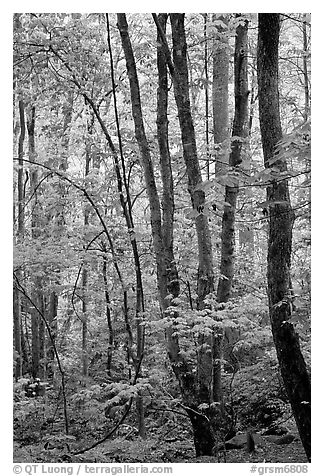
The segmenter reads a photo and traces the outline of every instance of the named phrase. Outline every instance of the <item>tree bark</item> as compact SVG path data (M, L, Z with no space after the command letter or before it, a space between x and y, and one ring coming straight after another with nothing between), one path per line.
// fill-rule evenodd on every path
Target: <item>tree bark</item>
M203 16L204 20L204 63L205 85L205 140L206 144L205 144L207 152L206 155L206 170L207 180L211 179L210 178L210 161L209 138L209 69L208 52L207 29L207 25L209 18L209 14L204 12Z
M212 92L213 126L213 135L215 150L215 168L214 172L216 176L226 173L228 169L228 150L229 126L228 95L229 73L229 48L227 32L227 28L216 23L216 32L213 39L212 53L213 65ZM222 402L223 398L222 392L221 371L221 363L223 356L223 339L224 331L221 329L215 329L213 339L213 400L221 403L221 408L223 408ZM220 20L227 25L228 21L227 16L223 15L217 16L213 14L212 21Z
M241 149L242 151L242 140L247 134L246 127L248 111L248 94L247 63L248 51L247 40L248 24L246 20L244 25L239 25L236 30L234 62L235 113L234 118L232 136L233 136L229 161L229 165L234 169L242 162ZM220 276L217 291L217 298L218 302L227 302L230 297L234 273L235 233L235 218L237 198L239 191L238 185L230 186L226 185L225 190L225 202L222 223L221 244L221 257Z
M304 113L304 117L305 123L309 119L310 113L310 100L309 79L308 66L307 61L309 52L308 49L307 27L306 18L306 14L303 14L303 23L302 27L303 35L303 64L304 86L304 94L305 102Z
M216 176L227 171L228 154L229 122L228 99L229 69L229 47L227 33L223 26L217 25L215 38L213 44L213 71L212 94L213 120L213 129L214 143L217 148L216 150L215 173ZM227 17L223 15L217 16L213 14L213 22L217 19L221 20L225 25L228 22Z
M174 85L174 92L177 108L183 148L183 152L188 178L188 189L193 207L198 214L195 221L198 247L197 307L200 311L205 307L204 300L214 289L213 255L208 219L204 213L205 199L205 193L201 186L202 178L197 152L195 134L191 111L189 91L186 38L184 24L184 14L170 14L173 46L173 57L174 71L173 75ZM208 335L201 333L198 338L197 365L197 384L195 397L198 404L205 403L209 405L213 399L213 351L212 338ZM192 406L193 412L188 412L193 426L195 445L197 455L210 455L215 444L214 434L210 420L207 416L208 410L204 416Z
M157 59L158 79L157 102L157 134L160 157L160 169L163 188L161 204L162 206L162 236L163 240L167 274L166 279L166 283L165 296L170 295L174 297L178 297L180 290L177 267L175 261L173 245L174 221L174 187L168 136L168 119L167 115L168 105L168 89L167 64L162 44L161 34L158 31L157 40ZM165 36L168 14L158 14L158 20Z
M107 358L107 373L109 377L111 374L112 359L114 342L114 332L112 320L111 315L111 307L110 309L111 304L109 290L108 286L107 269L107 258L106 254L103 254L103 269L102 267L104 286L105 301L108 335Z
M31 311L32 352L32 362L31 371L33 378L44 378L44 373L45 363L44 359L45 355L45 328L43 323L39 316L39 314L32 306ZM40 198L37 196L38 178L38 171L36 169L31 172L30 183L31 191L34 197L31 215L31 234L33 240L37 240L40 235L40 225L39 220L40 208L38 203ZM35 106L30 106L27 110L28 151L30 161L35 161L36 157L35 140L35 129L36 113ZM32 291L31 293L33 302L36 302L38 308L43 310L44 304L44 300L41 280L36 272L36 276L32 276Z
M58 296L56 292L52 291L46 303L46 313L45 315L47 320L51 335L49 335L46 344L46 376L48 380L53 380L55 375L54 369L55 361L55 351L54 346L56 341L57 333L57 320L58 300Z
M26 128L25 121L25 108L23 100L19 100L18 106L19 110L20 130L18 145L18 176L17 180L18 196L18 215L17 242L19 242L23 239L24 231L24 202L23 166L24 144ZM22 340L21 315L21 296L15 285L13 299L14 335L14 342L16 354L15 377L17 381L22 375ZM20 269L15 272L20 280L22 277L22 273Z
M88 291L87 293L88 284L89 272L86 261L85 259L83 263L82 274L82 342L82 371L84 377L88 377L89 369L88 340ZM85 150L85 180L90 173L91 151L91 145L87 140ZM89 203L86 203L84 213L84 228L86 234L89 225L90 213ZM87 121L87 130L90 139L93 131L94 117L90 117Z
M143 121L138 80L135 61L131 44L128 32L128 27L125 14L118 14L118 28L119 28L126 60L126 64L130 85L133 118L135 127L135 134L141 154L141 159L150 207L153 243L157 267L157 278L161 309L165 312L167 304L166 300L167 292L167 277L168 273L162 228L162 221L160 207L160 202L157 191L151 157L145 132ZM203 451L210 451L214 443L211 428L207 425L209 429L205 433L210 442L210 447L201 448L200 441L201 432L197 437L197 431L196 422L198 418L203 418L198 409L199 403L203 403L197 398L195 377L191 366L189 366L180 353L179 345L177 339L173 334L172 325L166 330L168 347L168 352L173 369L179 382L183 400L188 408L187 412L198 416L191 419L193 425L195 442L197 454L207 454Z
M290 269L291 261L292 232L294 217L291 205L287 180L276 180L275 175L272 183L267 189L267 198L269 205L268 269L267 273L268 285L269 310L273 336L278 358L281 373L303 445L308 459L311 459L311 395L310 380L299 343L299 337L290 321L291 313ZM280 158L276 160L276 147L282 136L279 105L278 76L278 58L280 23L280 14L259 14L259 25L257 59L260 125L265 167L270 169L274 166L282 171L286 170L286 162Z
M198 309L202 309L204 305L203 301L208 294L213 291L214 287L213 259L210 233L207 216L203 214L205 203L205 192L201 189L202 180L197 151L194 127L192 119L189 94L189 89L187 59L187 48L184 24L184 14L170 14L172 32L173 46L174 78L174 93L177 106L183 149L184 158L188 176L188 189L191 199L193 208L198 212L195 224L198 243L199 263L198 267L197 294L198 295L197 304Z

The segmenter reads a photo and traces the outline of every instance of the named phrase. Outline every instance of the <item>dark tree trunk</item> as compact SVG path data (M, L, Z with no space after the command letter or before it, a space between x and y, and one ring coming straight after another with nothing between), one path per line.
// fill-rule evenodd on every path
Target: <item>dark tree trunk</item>
M202 177L197 152L195 133L192 117L190 102L187 57L187 48L184 24L184 14L170 14L173 46L173 58L174 70L173 74L174 86L174 92L177 108L182 141L183 152L188 178L188 189L194 210L198 213L195 221L198 247L197 307L199 311L205 307L204 300L214 289L213 257L210 233L207 216L203 213L205 204L205 193L201 187ZM197 365L197 380L195 396L198 405L202 403L210 404L213 400L213 345L212 338L202 332L198 338ZM215 442L214 434L210 419L200 413L192 404L191 408L197 410L193 413L188 412L193 426L195 447L197 455L211 455ZM209 416L210 412L206 411Z
M111 304L109 290L108 286L107 265L107 258L106 254L103 254L103 269L102 267L103 275L104 286L105 302L108 333L107 359L107 373L110 377L111 373L112 357L113 353L114 339L114 332L111 314Z
M161 202L162 208L162 236L163 240L167 273L165 295L171 295L178 297L180 290L177 267L175 261L173 248L174 200L173 176L172 171L168 137L168 119L167 115L168 103L168 91L167 64L162 45L162 39L160 33L157 34L157 58L158 80L157 103L157 134L160 156L160 168L163 187L162 198ZM158 14L158 21L165 35L166 30L167 14Z
M241 138L232 140L231 152L229 160L229 164L234 170L242 161L241 153L242 147L242 140L246 135L246 126L248 110L247 60L248 56L247 38L248 25L246 20L244 25L239 25L236 30L234 65L235 111L232 136ZM222 244L221 255L220 277L217 290L217 298L218 302L227 302L230 297L234 273L235 233L235 218L237 199L239 189L238 185L230 186L226 185L225 190L225 203L222 222L222 231L221 240Z
M303 14L303 64L304 86L304 97L305 99L304 118L306 122L309 118L310 112L310 97L309 82L308 61L308 57L309 53L308 46L307 27L306 18L306 14Z
M153 243L157 267L157 278L161 308L165 313L167 306L168 277L167 254L165 248L165 244L168 240L167 235L170 239L170 229L162 228L162 220L160 208L160 202L156 186L150 151L145 132L142 113L139 87L134 56L128 32L128 26L125 14L118 14L118 27L120 31L130 85L133 118L135 127L135 135L139 146L147 191L150 206ZM190 412L195 412L199 415L199 403L202 403L197 396L195 376L192 367L190 367L181 355L177 338L173 334L172 325L166 330L167 338L168 352L173 369L180 385L183 401ZM161 126L165 127L163 116L164 112L163 105L160 110ZM211 428L203 434L213 442ZM160 140L165 142L166 137L165 132L160 136ZM197 425L195 421L193 425L195 436L197 433ZM198 454L206 454L203 449L197 448ZM162 93L160 97L160 101L165 101ZM162 166L166 166L165 171L167 174L167 161ZM167 224L168 220L167 215L163 214ZM161 160L167 159L165 154ZM177 292L177 282L174 292ZM209 446L206 451L211 452ZM167 213L172 213L172 210L168 210ZM162 74L159 81L162 81Z
M267 187L267 198L269 205L268 276L268 287L269 309L273 336L281 372L307 458L311 458L311 395L310 380L299 344L299 339L292 323L290 324L291 310L290 272L292 237L292 231L294 218L290 200L287 180L278 180L274 178L272 184ZM278 82L278 57L280 22L280 14L259 14L259 26L257 59L260 124L265 166L271 169L274 165L282 171L286 170L286 162L282 159L276 159L276 146L282 138L282 133L280 119Z
M25 119L25 108L24 103L21 99L18 104L19 111L20 129L18 144L18 156L19 160L18 165L18 175L17 179L18 197L18 215L17 219L18 223L17 236L17 242L19 242L23 239L24 231L24 192L23 175L24 171L23 166L24 144L26 130ZM21 344L22 340L21 317L21 296L15 285L13 299L14 335L14 342L16 354L15 378L17 379L22 376L22 348ZM22 277L22 271L19 269L15 272L20 280Z
M58 297L55 291L51 292L47 303L46 310L46 314L45 314L51 334L51 337L49 334L46 344L46 375L49 380L54 380L55 351L54 346L56 341L57 333L57 319L58 301Z
M198 248L199 258L197 288L197 303L198 309L202 309L204 305L203 301L208 294L214 290L213 255L207 216L203 214L205 203L205 193L199 186L202 182L201 172L197 152L195 134L191 111L189 93L188 71L187 60L187 48L184 24L184 14L170 14L173 44L174 80L174 93L177 106L183 149L183 153L188 176L188 187L193 207L198 213L195 223L198 242Z
M38 312L32 307L31 312L32 351L32 362L31 371L33 378L42 378L44 375L44 333L45 331L44 326ZM34 197L31 215L31 234L33 239L36 240L40 237L40 228L39 217L40 213L39 198L37 194L38 180L38 172L36 169L31 172L30 185ZM27 116L28 146L29 161L35 161L36 156L35 143L35 131L36 111L34 106L30 106ZM32 275L32 299L40 310L42 310L44 306L43 301L42 283L40 277Z
M14 287L13 292L13 313L14 335L14 348L16 353L15 356L15 370L14 368L15 379L18 380L22 375L22 361L23 363L22 354L22 343L21 320L21 299L20 294L15 285Z

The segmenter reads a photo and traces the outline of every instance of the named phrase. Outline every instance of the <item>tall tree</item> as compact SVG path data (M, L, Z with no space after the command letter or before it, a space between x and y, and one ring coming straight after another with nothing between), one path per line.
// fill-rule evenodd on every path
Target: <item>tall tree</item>
M214 143L217 148L215 167L215 174L217 175L227 170L226 164L228 163L228 146L227 142L229 137L229 115L228 96L229 74L229 56L228 25L228 19L226 15L219 15L213 14L212 20L215 25L215 31L213 41L213 48L212 52L213 64L212 95L213 119L213 131Z
M30 311L31 315L32 358L31 371L33 377L44 379L45 375L45 330L44 323L36 309L32 306ZM41 226L39 222L40 210L38 202L39 198L37 193L38 183L38 170L36 169L31 171L30 178L31 191L34 198L31 215L31 235L34 241L40 237L40 230ZM30 161L34 161L36 157L35 140L36 107L33 105L27 108L28 153ZM33 301L42 312L44 311L44 297L42 287L42 281L36 271L35 276L32 275L32 297Z
M278 68L280 21L280 14L258 14L259 21L257 61L260 125L265 167L272 170L273 179L267 189L267 197L269 214L268 263L268 269L267 273L268 287L269 309L272 331L280 368L282 376L304 448L308 459L311 459L311 397L310 380L300 347L298 334L290 321L292 305L291 301L290 278L292 235L294 216L291 206L287 179L280 178L280 172L286 171L286 163L283 157L276 156L276 148L282 137L280 117L278 82Z
M19 112L20 130L18 145L18 175L17 179L18 201L18 207L17 219L18 223L17 232L17 241L19 242L23 240L24 230L24 190L23 175L24 169L23 165L24 147L24 143L26 131L25 116L25 107L24 102L21 98L18 103ZM21 314L21 308L22 302L20 293L15 285L14 292L14 305L13 309L14 319L14 339L16 355L16 361L15 376L17 380L22 374L22 345L21 343L22 339ZM22 273L20 269L17 271L19 280L22 276Z
M246 19L243 24L239 24L236 29L234 61L234 82L235 110L232 134L232 138L231 151L229 159L229 165L234 171L242 161L242 151L243 141L247 134L248 94L247 62L248 52L247 38L248 28L248 23ZM217 298L218 302L227 302L230 297L234 271L235 233L235 218L237 199L239 188L237 184L233 183L233 185L226 185L225 190L225 203L222 221L222 232L221 237L222 241L221 256L220 277L217 290ZM237 179L233 178L234 183Z
M168 271L162 229L162 223L159 197L157 191L150 151L144 127L139 85L135 60L128 32L128 26L125 14L118 14L118 26L122 40L130 86L132 109L135 128L135 134L140 150L151 214L151 222L153 241L157 267L157 277L161 308L165 310L166 306ZM193 427L194 439L197 455L211 454L215 443L210 421L199 409L199 405L209 400L210 380L199 380L203 386L197 388L193 370L181 355L177 338L174 336L172 326L167 329L168 345L168 351L174 372L178 378L184 403ZM183 98L178 99L183 114L182 121L182 133L186 162L191 166L190 189L195 207L204 206L204 191L195 190L195 186L201 183L201 176L198 161L193 127L190 109L187 64L183 71L186 76L184 90L179 77L178 85L178 95L184 94ZM200 255L198 279L198 305L202 305L203 300L212 289L213 278L212 269L212 264L200 248ZM203 229L206 233L206 216L201 216L199 221L203 225L199 229L199 236L198 241L200 245L208 240L209 232L203 237ZM182 57L186 52L186 44L177 44L177 55ZM156 18L161 37L165 38L163 29ZM166 61L170 62L169 50L165 48ZM181 41L184 39L183 17L182 19ZM177 28L170 19L173 31ZM207 246L206 253L211 250Z

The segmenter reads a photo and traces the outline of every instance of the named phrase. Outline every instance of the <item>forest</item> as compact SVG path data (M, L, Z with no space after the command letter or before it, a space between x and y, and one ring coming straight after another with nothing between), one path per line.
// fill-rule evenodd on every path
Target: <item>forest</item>
M311 461L311 337L310 314L311 274L311 32L310 13L14 13L13 18L13 403L14 462L22 463L238 463L255 462L304 464Z

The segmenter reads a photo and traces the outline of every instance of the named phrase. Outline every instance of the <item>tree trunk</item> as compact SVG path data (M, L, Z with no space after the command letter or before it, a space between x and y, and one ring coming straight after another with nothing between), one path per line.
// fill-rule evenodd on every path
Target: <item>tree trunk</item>
M21 320L21 298L18 289L14 285L13 294L13 313L14 335L14 342L15 356L14 360L15 362L14 373L16 381L22 376L22 348L21 343L22 343ZM19 271L16 272L20 273ZM17 276L20 277L20 275Z
M102 267L104 286L105 301L108 335L107 358L107 375L110 376L111 374L112 359L114 342L114 332L111 315L111 304L109 290L108 286L107 269L107 258L106 254L103 254L103 269Z
M128 33L128 27L125 14L118 14L118 27L120 31L130 85L133 118L135 126L135 134L141 154L141 158L150 206L152 235L157 267L157 279L161 306L162 310L166 310L167 275L168 275L162 228L162 224L160 206L160 201L157 192L150 152L148 145L143 122L139 87L134 56ZM173 334L172 326L166 330L168 347L168 352L174 372L178 379L184 401L191 412L195 411L199 414L198 404L203 402L197 399L195 380L193 369L186 362L180 353L179 346L177 339ZM205 433L208 437L210 432L210 441L214 441L209 427L210 431ZM203 454L204 450L196 447L197 453ZM209 447L206 451L211 451ZM194 433L197 433L194 428Z
M229 49L227 29L220 25L216 24L216 32L213 39L212 55L213 63L212 96L213 120L213 135L215 150L215 176L228 172L228 148L229 128L228 95L229 73ZM222 404L223 397L222 392L221 371L222 367L221 363L223 356L223 337L224 331L221 329L214 331L213 342L213 400ZM228 20L227 16L213 14L212 21L220 20L227 25Z
M209 137L209 82L208 51L207 30L207 26L209 18L209 13L203 13L204 21L204 63L205 85L205 140L206 144L205 144L207 152L206 155L207 162L206 163L206 170L207 180L211 179L210 178L210 160Z
M308 459L311 457L311 395L310 380L299 344L299 338L292 323L289 322L291 315L290 266L291 262L292 231L294 218L291 206L287 180L274 180L271 185L267 187L267 198L269 205L268 270L267 274L268 284L269 310L273 336L282 376L304 448ZM286 171L286 162L282 159L276 159L276 146L282 138L282 133L280 119L278 81L278 57L280 22L280 14L259 14L259 26L257 59L260 125L265 167L270 169L274 166L282 171Z
M18 144L18 176L17 180L18 196L18 216L17 241L19 242L23 239L24 231L24 202L23 204L24 196L23 171L23 166L24 144L26 127L25 124L25 108L23 100L20 100L18 104L19 111L20 129ZM21 297L19 292L15 286L14 291L13 302L14 306L13 310L14 318L14 340L16 355L15 377L17 381L22 375L22 349L21 342L22 338L21 325ZM21 280L22 276L22 272L19 268L16 272L17 277Z
M308 50L307 26L306 19L306 14L303 14L303 27L302 25L303 33L303 64L304 86L304 94L305 102L304 113L304 117L305 123L309 119L310 111L310 101L309 80L308 67L307 63L309 51Z
M193 207L198 213L196 220L196 230L198 242L199 263L198 268L197 293L198 296L197 303L198 310L204 307L203 301L208 294L213 291L214 287L213 258L210 234L207 217L203 214L205 202L205 192L200 188L202 180L196 145L195 133L191 113L189 94L189 89L187 59L187 48L184 25L184 14L170 14L172 31L173 45L174 79L174 93L177 106L183 149L184 158L188 176L188 187Z
M32 344L32 362L31 371L33 378L42 378L44 375L44 335L45 329L37 311L32 306L31 311L31 322ZM40 236L40 232L39 213L40 215L39 198L37 195L38 179L38 171L36 169L31 171L30 184L31 192L34 196L31 215L31 235L33 240L37 240ZM30 161L35 161L36 157L35 142L35 131L36 111L34 105L27 109L28 152ZM44 308L43 299L42 282L36 271L35 277L32 272L32 282L31 284L32 288L31 293L32 299L40 310Z
M214 289L213 257L208 219L204 213L205 199L205 193L201 186L202 180L196 145L195 132L191 113L188 76L186 36L184 26L184 14L170 14L173 44L174 82L174 92L177 108L182 140L183 152L188 178L188 188L194 210L198 213L195 221L198 247L197 307L199 311L205 307L204 300ZM197 365L197 385L196 402L210 404L213 398L213 351L212 338L208 335L201 333L198 338ZM210 421L206 416L190 416L194 430L196 454L212 454L212 449L214 445L214 435Z
M57 319L58 301L58 297L56 292L52 291L46 304L46 314L45 314L51 334L51 337L49 334L46 343L46 375L48 380L53 380L55 375L54 369L55 361L55 351L54 346L56 341L57 333Z
M214 143L216 147L215 176L227 172L228 154L229 123L228 100L229 68L229 48L227 32L222 26L218 25L216 27L217 32L213 44L213 72L212 95L213 117L213 129ZM225 24L227 24L227 18L223 15L217 16L213 14L213 22L217 19L221 20Z
M236 30L234 62L235 113L234 117L232 137L233 137L229 162L230 167L234 169L242 162L241 152L242 148L242 140L246 135L246 126L248 110L247 58L248 56L247 38L248 24L246 20L244 25L239 25ZM222 229L221 240L222 244L221 253L220 277L217 290L217 298L218 302L227 302L230 297L234 273L235 232L235 218L237 199L239 189L238 185L230 186L226 185L225 190L225 202L222 223Z
M89 271L87 265L86 260L83 261L82 276L82 369L83 377L88 377L89 369L88 340L88 294L87 290L88 286L88 279ZM87 140L85 150L85 180L89 174L90 170L91 154L91 145ZM84 213L84 230L86 234L88 231L87 229L89 225L90 211L89 205L90 204L86 203ZM94 117L87 120L87 131L90 138L93 131Z
M165 263L167 274L165 281L167 286L164 291L165 297L170 294L174 297L178 297L180 290L177 268L174 255L173 243L174 221L174 189L168 135L168 119L167 115L168 105L168 89L167 64L162 45L162 40L161 35L158 31L157 40L157 59L158 79L157 102L157 134L160 157L160 169L163 188L161 204L162 206L162 234L165 257ZM158 14L158 20L164 34L165 34L168 14ZM166 306L170 304L170 300L164 304Z

